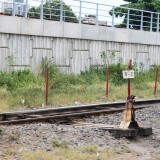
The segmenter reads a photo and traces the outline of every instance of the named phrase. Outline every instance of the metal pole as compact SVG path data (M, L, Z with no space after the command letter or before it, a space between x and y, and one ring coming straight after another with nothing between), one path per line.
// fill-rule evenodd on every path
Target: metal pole
M43 19L43 0L41 0L41 8L40 19L44 20Z
M15 16L15 0L13 0L13 5L12 12L12 16Z
M60 20L62 23L63 19L63 0L61 0L60 3Z
M151 13L151 17L150 26L150 32L152 32L153 19L153 13Z
M141 23L140 30L143 30L143 11L141 11Z
M79 13L79 23L81 23L81 18L82 6L82 2L80 0L80 4Z
M46 68L46 94L45 98L46 102L46 105L48 105L48 74L49 76L48 72L48 68Z
M159 32L159 12L157 15L157 32Z
M98 4L97 2L96 14L96 25L98 25Z
M26 0L25 13L25 17L27 17L28 11L28 0Z
M158 74L158 68L156 68L156 72L155 81L154 92L154 96L156 96L157 90L157 86Z
M20 15L24 16L22 15L24 15L23 11L24 12L23 10L24 6L22 4L20 10Z
M114 11L115 7L113 7L112 12L112 27L114 27Z
M109 85L109 71L107 67L106 74L106 97L108 97L108 92L109 88L108 83Z
M50 12L50 20L51 18L51 10L49 10Z
M127 20L127 29L129 29L129 25L130 13L130 9L128 9Z
M64 19L63 17L63 21L65 21L65 11L64 9L63 15Z
M130 89L131 88L130 85L130 77L128 80L128 96L129 98L131 94ZM128 70L131 70L132 62L132 60L130 60L128 64Z

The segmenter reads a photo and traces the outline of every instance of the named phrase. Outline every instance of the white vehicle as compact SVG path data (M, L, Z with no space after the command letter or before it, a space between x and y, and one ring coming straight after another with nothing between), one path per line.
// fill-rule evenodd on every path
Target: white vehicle
M94 15L85 15L84 19L83 17L82 20L83 25L84 24L88 24L95 25L96 23L96 16ZM107 26L107 21L98 21L98 25L103 26Z

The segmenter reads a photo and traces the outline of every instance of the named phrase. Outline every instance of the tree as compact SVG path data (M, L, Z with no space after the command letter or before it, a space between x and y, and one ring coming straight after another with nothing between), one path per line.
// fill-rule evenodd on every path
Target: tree
M60 0L47 0L43 6L43 18L46 19L56 20L60 20L60 12L61 4ZM70 7L71 6L66 5L63 1L63 20L66 21L78 22L77 18L75 14ZM30 9L29 10L29 17L31 17L40 18L41 6L37 7L33 7Z
M129 24L133 26L136 29L140 29L141 21L141 12L140 10L143 10L155 12L160 12L160 1L158 0L123 0L128 2L130 3L122 5L119 7L117 7L114 9L115 13L114 13L116 17L124 17L124 19L122 23L118 26L125 27L126 27L127 23L127 16L128 10L126 8L131 8L130 11L129 20L130 18ZM149 12L143 12L143 28L147 30L149 30L151 19L151 13ZM158 14L153 13L152 23L153 21L152 29L156 28L157 24L157 20ZM109 13L110 13L111 16L113 8ZM132 10L132 8L137 9L139 10L133 10ZM121 7L125 7L125 8L121 8Z

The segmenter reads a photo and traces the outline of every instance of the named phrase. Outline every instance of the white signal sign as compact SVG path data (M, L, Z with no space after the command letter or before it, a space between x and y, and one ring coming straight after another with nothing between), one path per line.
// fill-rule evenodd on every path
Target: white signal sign
M127 70L123 71L123 78L125 79L134 78L134 70Z

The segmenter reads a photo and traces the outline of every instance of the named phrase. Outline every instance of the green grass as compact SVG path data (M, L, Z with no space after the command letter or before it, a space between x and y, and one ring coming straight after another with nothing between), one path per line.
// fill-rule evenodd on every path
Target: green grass
M128 67L120 64L109 65L109 94L106 98L105 91L105 77L106 67L102 68L92 67L89 71L83 72L79 75L70 75L61 73L55 65L45 61L43 62L38 75L34 75L30 70L19 71L15 71L8 73L4 72L0 72L0 111L18 110L20 108L35 108L44 106L45 102L45 67L48 66L49 70L49 106L62 106L79 104L98 103L112 101L121 100L125 100L127 96L127 80L124 80L122 76L122 70L128 69L126 68ZM139 98L150 98L155 96L153 94L154 88L155 68L154 68L148 72L142 73L135 73L135 79L131 80L131 94L135 95ZM160 96L160 89L158 86L157 92L157 96Z
M2 133L2 129L0 127L0 135Z

